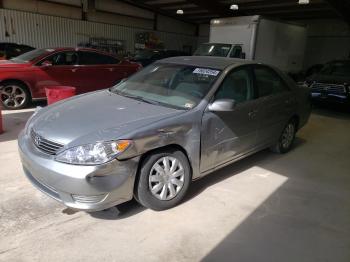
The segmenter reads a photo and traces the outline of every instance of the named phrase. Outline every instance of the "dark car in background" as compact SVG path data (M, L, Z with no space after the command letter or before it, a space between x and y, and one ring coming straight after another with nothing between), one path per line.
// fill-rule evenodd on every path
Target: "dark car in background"
M306 80L306 85L308 85L311 89L312 98L314 102L321 102L335 104L343 104L350 105L350 60L336 60L338 61L333 61L326 64L324 66L319 72L313 75Z
M158 60L171 57L181 56L185 56L190 55L187 53L182 51L174 50L156 50L146 49L142 50L138 50L133 58L129 60L139 63L143 66L146 66Z
M23 108L34 99L46 99L45 87L61 85L75 87L77 94L93 91L110 87L139 70L142 66L138 64L127 61L122 61L110 54L93 49L81 48L56 48L54 49L36 49L9 60L4 61L0 61L0 101L5 109L18 109Z
M36 48L27 45L12 43L3 42L1 43L0 44L0 60L5 60L10 59L14 57L16 57L22 54L30 51L35 49Z

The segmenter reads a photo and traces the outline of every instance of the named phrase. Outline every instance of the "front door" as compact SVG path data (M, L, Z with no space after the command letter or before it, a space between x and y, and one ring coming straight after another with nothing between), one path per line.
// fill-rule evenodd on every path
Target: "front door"
M213 100L224 99L232 99L236 102L236 106L233 111L227 112L213 112L206 110L203 116L202 122L201 139L201 172L204 172L226 162L227 162L248 152L255 147L259 115L258 108L258 103L255 99L255 93L252 74L250 67L245 66L233 70L226 77L217 91Z
M36 65L36 85L37 89L41 91L41 96L45 97L45 92L44 87L51 86L55 86L59 85L70 86L76 87L78 94L81 87L80 80L78 75L77 56L76 52L72 51L65 51L56 53L46 58L45 58ZM44 65L47 61L51 64L50 66Z

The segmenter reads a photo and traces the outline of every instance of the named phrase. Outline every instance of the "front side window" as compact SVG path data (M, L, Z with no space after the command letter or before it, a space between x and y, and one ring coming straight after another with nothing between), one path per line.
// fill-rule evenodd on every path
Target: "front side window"
M82 65L92 65L111 64L118 64L119 62L119 60L111 56L106 55L95 52L90 52L82 51L80 52L79 53L79 64Z
M122 82L111 89L112 92L124 96L129 97L147 102L174 108L183 109L190 109L196 106L201 101L211 88L213 84L217 79L221 71L216 69L203 68L185 65L167 64L155 64L149 66L138 72L124 82Z
M259 66L254 69L254 71L256 82L259 94L259 97L262 97L280 93L284 92L289 90L289 89L286 84L278 74L273 70L267 67L263 66Z
M235 46L234 46L231 52L230 57L233 58L241 58L242 56L242 51L243 53L242 46L237 45Z
M78 58L77 53L73 51L68 51L70 52L62 52L56 53L42 60L38 65L40 65L44 62L47 61L53 63L51 64L57 66L68 65L76 65L78 62Z
M214 99L231 99L238 103L242 103L246 101L252 100L254 97L254 91L252 79L249 69L244 68L240 69L237 69L227 75L216 94Z

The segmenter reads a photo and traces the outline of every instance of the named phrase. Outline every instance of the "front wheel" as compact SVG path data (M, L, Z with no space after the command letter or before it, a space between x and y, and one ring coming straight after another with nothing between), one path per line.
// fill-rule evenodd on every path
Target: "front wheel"
M136 185L135 197L140 204L148 208L159 211L171 208L181 202L187 191L191 180L191 169L187 158L181 151L175 150L167 150L153 153L147 156L142 163L138 176L138 181Z
M278 141L275 145L271 147L271 150L276 153L284 153L288 152L292 148L296 133L296 123L294 120L290 120L283 130L281 135Z
M0 87L0 99L1 103L5 110L6 109L13 110L18 109L22 109L26 107L30 101L30 94L26 87L22 84L15 82L7 82Z

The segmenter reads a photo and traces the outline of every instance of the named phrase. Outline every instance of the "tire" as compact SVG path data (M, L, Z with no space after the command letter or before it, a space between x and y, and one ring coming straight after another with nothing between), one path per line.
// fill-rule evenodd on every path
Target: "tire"
M27 87L23 84L15 81L9 81L0 85L0 102L4 109L11 110L22 109L26 107L30 102L31 101L31 97L30 92L29 92Z
M278 140L275 145L274 145L270 148L273 152L281 154L287 153L292 148L295 138L297 125L296 127L296 121L293 119L291 119L284 128L279 139Z
M192 178L191 169L187 158L181 151L174 149L153 152L143 160L138 174L138 178L136 183L135 198L141 205L156 211L166 210L179 204L184 197L189 187ZM167 168L165 165L166 161L168 164ZM170 170L174 167L174 171Z

